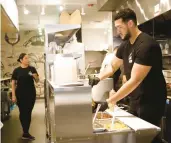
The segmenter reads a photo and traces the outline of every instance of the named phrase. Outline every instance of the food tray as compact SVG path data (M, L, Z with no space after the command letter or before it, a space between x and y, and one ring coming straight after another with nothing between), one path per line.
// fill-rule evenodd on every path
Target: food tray
M106 112L98 112L96 118L96 120L101 120L112 119L112 116Z
M115 119L114 126L115 127L111 128L112 120L113 119L102 119L104 120L99 120L97 121L98 123L99 124L108 131L113 131L111 132L116 131L118 132L119 131L126 131L131 130L130 127L129 127L122 122L117 119Z

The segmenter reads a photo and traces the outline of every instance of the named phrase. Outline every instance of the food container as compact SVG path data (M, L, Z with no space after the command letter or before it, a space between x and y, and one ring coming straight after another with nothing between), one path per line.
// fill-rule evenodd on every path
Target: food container
M96 120L101 120L108 119L112 119L112 116L109 114L105 112L98 112L96 118Z
M112 124L112 120L110 119L105 119L103 120L99 120L98 123L104 128L108 131L126 131L131 129L125 124L117 119L115 120L113 126Z

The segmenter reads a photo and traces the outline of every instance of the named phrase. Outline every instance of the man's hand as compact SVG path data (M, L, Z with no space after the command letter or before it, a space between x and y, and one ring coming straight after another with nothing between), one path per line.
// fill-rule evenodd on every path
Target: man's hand
M116 96L114 94L107 99L106 98L106 102L109 104L107 105L115 105L116 103L116 101L111 97Z
M106 110L108 107L109 109L108 103L106 102L101 102L97 104L101 104L100 110L98 111L102 111L102 112Z
M97 77L88 75L90 76L88 76L89 80L89 86L90 84L93 88L93 86L98 84L100 81L101 80Z
M15 103L17 102L16 97L15 95L12 95L12 102Z

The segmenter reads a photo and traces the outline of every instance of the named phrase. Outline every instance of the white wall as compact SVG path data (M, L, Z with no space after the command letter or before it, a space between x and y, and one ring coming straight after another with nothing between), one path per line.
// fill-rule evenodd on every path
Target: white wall
M113 47L112 32L112 13L108 12L101 12L95 11L91 13L93 14L89 14L82 17L82 42L84 43L86 52L85 55L86 67L88 63L92 61L96 61L95 62L90 68L94 68L100 67L105 55L105 52L99 52L104 50L110 48L108 47Z
M85 50L88 51L103 51L103 50L108 48L108 39L107 35L104 34L105 30L106 29L93 29L87 28L89 29L83 29L82 31L83 39L82 37L82 42L83 42L85 46Z

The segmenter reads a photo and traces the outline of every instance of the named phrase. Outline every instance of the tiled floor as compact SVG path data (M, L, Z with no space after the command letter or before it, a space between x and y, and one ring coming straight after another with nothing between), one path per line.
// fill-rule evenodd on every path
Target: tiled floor
M30 133L37 138L35 139L37 140L33 141L21 140L22 131L18 115L19 115L18 107L17 107L12 111L10 119L4 122L4 125L1 131L1 143L45 143L45 129L44 116L45 112L44 105L44 100L42 99L38 99L34 107L32 117L32 121L30 129Z

